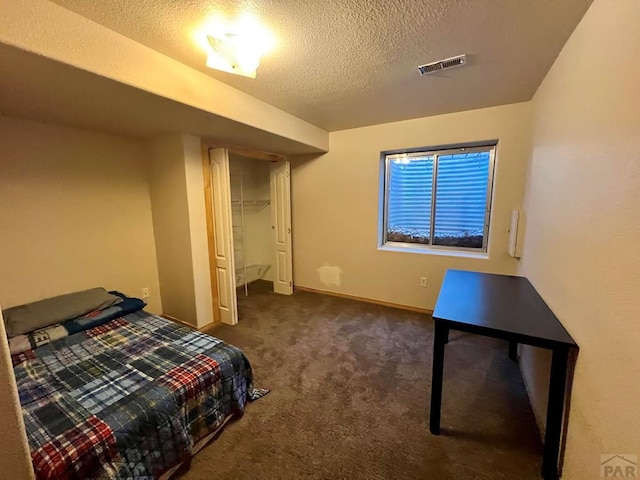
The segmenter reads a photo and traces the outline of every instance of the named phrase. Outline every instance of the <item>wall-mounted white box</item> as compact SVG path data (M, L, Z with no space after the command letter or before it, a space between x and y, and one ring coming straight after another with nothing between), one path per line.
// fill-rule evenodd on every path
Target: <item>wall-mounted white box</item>
M508 253L511 256L519 259L522 255L524 235L524 212L518 209L513 209L511 212L511 216L509 230Z

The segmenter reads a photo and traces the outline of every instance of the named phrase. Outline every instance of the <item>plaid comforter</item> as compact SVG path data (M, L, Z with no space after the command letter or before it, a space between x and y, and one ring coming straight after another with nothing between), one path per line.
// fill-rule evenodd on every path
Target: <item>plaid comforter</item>
M12 357L34 468L39 479L102 478L156 478L191 455L196 442L221 426L230 415L242 413L252 386L251 366L240 350L217 339L141 311Z

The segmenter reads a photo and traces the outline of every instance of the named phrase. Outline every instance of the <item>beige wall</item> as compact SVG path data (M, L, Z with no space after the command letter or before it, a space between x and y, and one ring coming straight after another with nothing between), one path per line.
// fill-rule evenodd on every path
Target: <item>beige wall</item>
M600 454L640 454L640 416L638 412L640 357L638 350L640 328L640 170L640 2L628 0L596 0L565 46L534 98L534 130L533 151L526 196L528 223L521 272L529 278L580 346L574 382L564 476L568 480L599 478ZM531 351L522 360L523 373L529 385L544 385L547 378L545 361L537 351ZM545 388L531 399L539 413L543 410Z
M147 176L147 159L144 147L140 142L124 138L0 117L0 232L0 301L4 308L55 295L98 286L122 291L128 295L140 297L142 288L149 287L151 295L148 310L160 312L160 299Z
M201 327L213 321L213 313L206 226L201 142L199 138L185 135L174 135L156 139L149 143L151 163L149 176L154 229L163 312L195 326Z
M511 274L516 272L516 261L507 255L508 230L511 209L521 207L527 162L530 152L530 104L522 103L330 133L330 152L316 159L292 159L293 246L294 285L370 298L405 305L430 309L434 307L442 279L447 268L455 268ZM378 250L379 188L380 152L385 150L459 143L498 139L494 197L489 246L489 258L469 258L428 254L403 253ZM319 270L326 266L339 268L340 278L325 278L329 283L323 282ZM428 276L428 288L419 287L420 276Z

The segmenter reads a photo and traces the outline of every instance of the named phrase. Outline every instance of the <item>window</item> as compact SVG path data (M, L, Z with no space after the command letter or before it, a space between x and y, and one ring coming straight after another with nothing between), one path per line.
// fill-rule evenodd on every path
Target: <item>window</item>
M428 249L438 248L463 250L475 252L487 252L495 144L486 146L458 147L436 150L396 152L383 154L384 181L384 197L382 225L382 244L386 246Z

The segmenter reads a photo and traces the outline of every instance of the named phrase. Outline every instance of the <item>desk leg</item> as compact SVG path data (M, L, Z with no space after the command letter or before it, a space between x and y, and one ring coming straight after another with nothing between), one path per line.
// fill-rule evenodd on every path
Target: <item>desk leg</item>
M562 430L564 408L565 402L565 391L567 372L568 357L569 351L568 347L558 347L553 350L549 390L545 439L544 443L542 473L544 480L558 480L558 463Z
M441 405L442 395L443 374L444 364L444 355L445 345L448 340L448 336L449 328L441 322L435 321L435 329L433 351L432 374L431 400L430 415L430 432L437 436L440 432Z
M518 360L517 359L517 351L518 343L516 342L510 341L509 344L509 358L514 361Z

